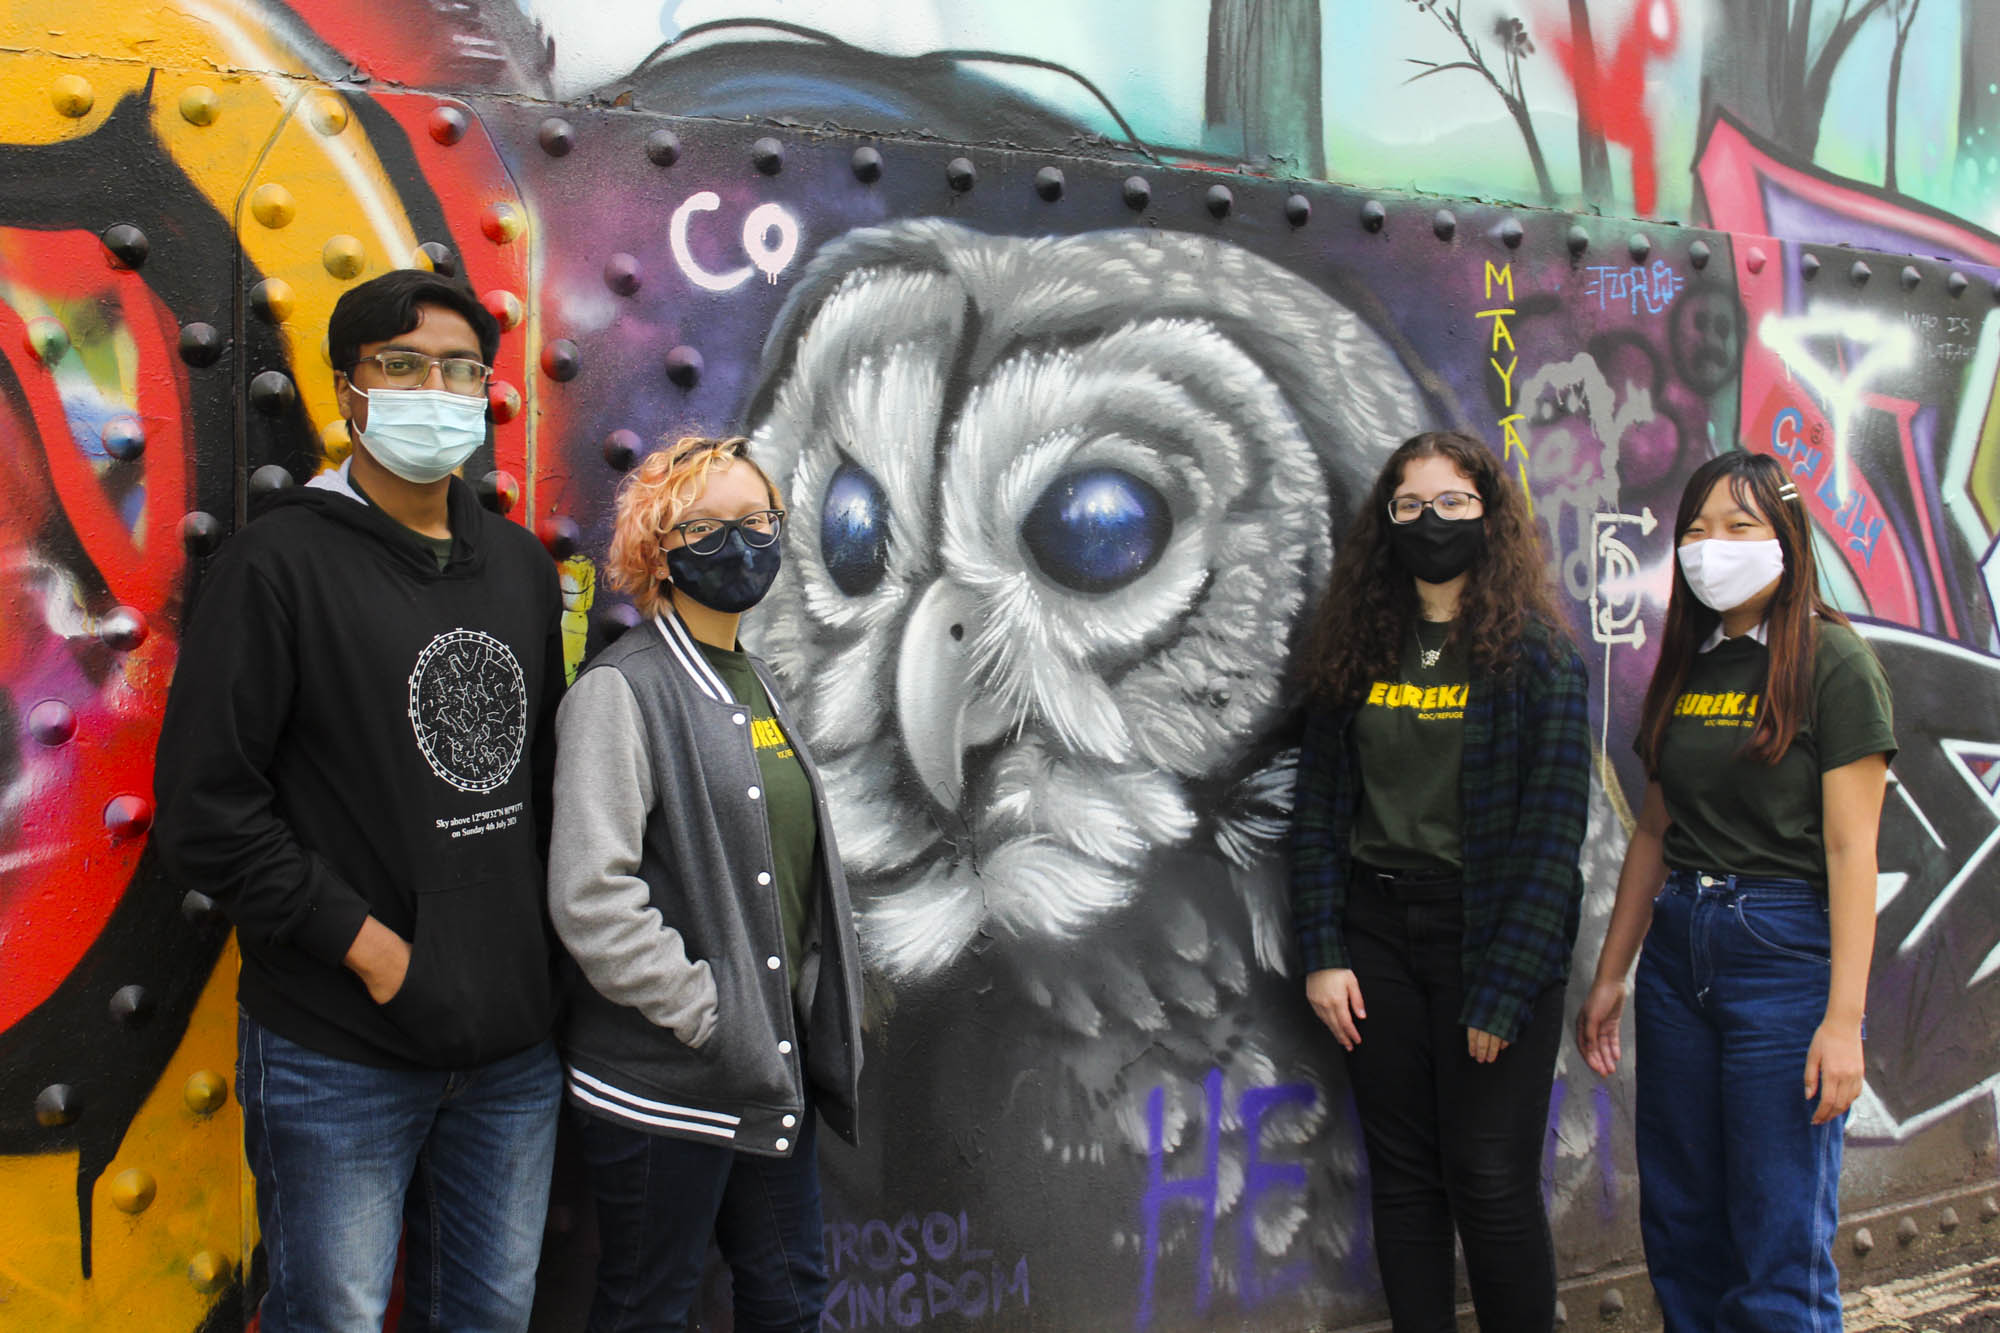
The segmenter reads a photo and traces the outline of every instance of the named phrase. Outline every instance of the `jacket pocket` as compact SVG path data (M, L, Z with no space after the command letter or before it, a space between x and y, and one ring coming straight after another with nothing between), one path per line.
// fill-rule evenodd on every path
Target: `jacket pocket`
M509 901L519 893L491 879L419 891L416 895L410 963L400 990L382 1006L383 1014L407 1036L416 1054L442 1067L468 1067L522 1048L546 1035L553 1004L547 954L538 904Z

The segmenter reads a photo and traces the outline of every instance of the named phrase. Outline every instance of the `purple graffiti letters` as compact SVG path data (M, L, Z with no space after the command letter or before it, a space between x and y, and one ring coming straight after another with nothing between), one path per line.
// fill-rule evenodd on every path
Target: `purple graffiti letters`
M1031 1304L1027 1257L1021 1255L1011 1268L993 1261L993 1251L975 1246L968 1214L933 1211L926 1214L906 1213L896 1220L828 1221L824 1228L824 1246L833 1283L821 1319L822 1333L841 1333L845 1330L913 1326L948 1313L974 1320L999 1315L1013 1297L1024 1310Z

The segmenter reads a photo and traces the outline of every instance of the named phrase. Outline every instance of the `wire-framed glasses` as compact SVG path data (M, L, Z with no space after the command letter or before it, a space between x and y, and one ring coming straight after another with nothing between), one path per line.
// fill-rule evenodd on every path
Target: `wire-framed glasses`
M1430 500L1421 500L1414 496L1398 496L1388 504L1388 513L1393 523L1400 524L1414 522L1428 507L1441 518L1454 521L1476 517L1483 511L1478 494L1448 489Z
M698 555L713 554L721 550L730 531L738 531L746 545L755 548L768 547L779 538L786 511L766 508L733 520L699 518L674 524L671 530L682 535L687 549Z
M470 357L435 357L421 352L404 350L388 350L356 358L356 366L369 361L376 366L390 388L413 389L421 387L428 379L433 365L439 369L444 388L451 392L467 395L476 395L482 392L492 370L484 363Z

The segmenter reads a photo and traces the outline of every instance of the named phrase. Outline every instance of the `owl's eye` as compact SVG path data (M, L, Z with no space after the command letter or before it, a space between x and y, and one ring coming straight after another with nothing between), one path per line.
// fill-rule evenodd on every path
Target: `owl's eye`
M822 506L821 545L823 561L835 585L848 596L861 596L873 590L881 581L887 567L889 504L885 490L872 474L852 461L844 461L830 480Z
M1155 487L1132 473L1109 467L1095 467L1067 474L1050 485L1026 516L1021 534L1031 556L1046 576L1064 587L1087 593L1109 592L1137 580L1157 563L1171 536L1173 524L1169 502Z

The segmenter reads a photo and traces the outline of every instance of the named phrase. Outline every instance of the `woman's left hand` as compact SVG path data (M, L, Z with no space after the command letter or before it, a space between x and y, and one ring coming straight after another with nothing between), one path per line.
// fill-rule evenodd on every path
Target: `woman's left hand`
M1468 1049L1472 1059L1481 1063L1491 1063L1511 1044L1494 1034L1475 1028L1468 1028Z
M1816 1031L1809 1050L1805 1069L1804 1096L1810 1100L1817 1092L1819 1100L1811 1124L1824 1124L1848 1110L1862 1090L1865 1070L1862 1040L1859 1025L1827 1019Z

